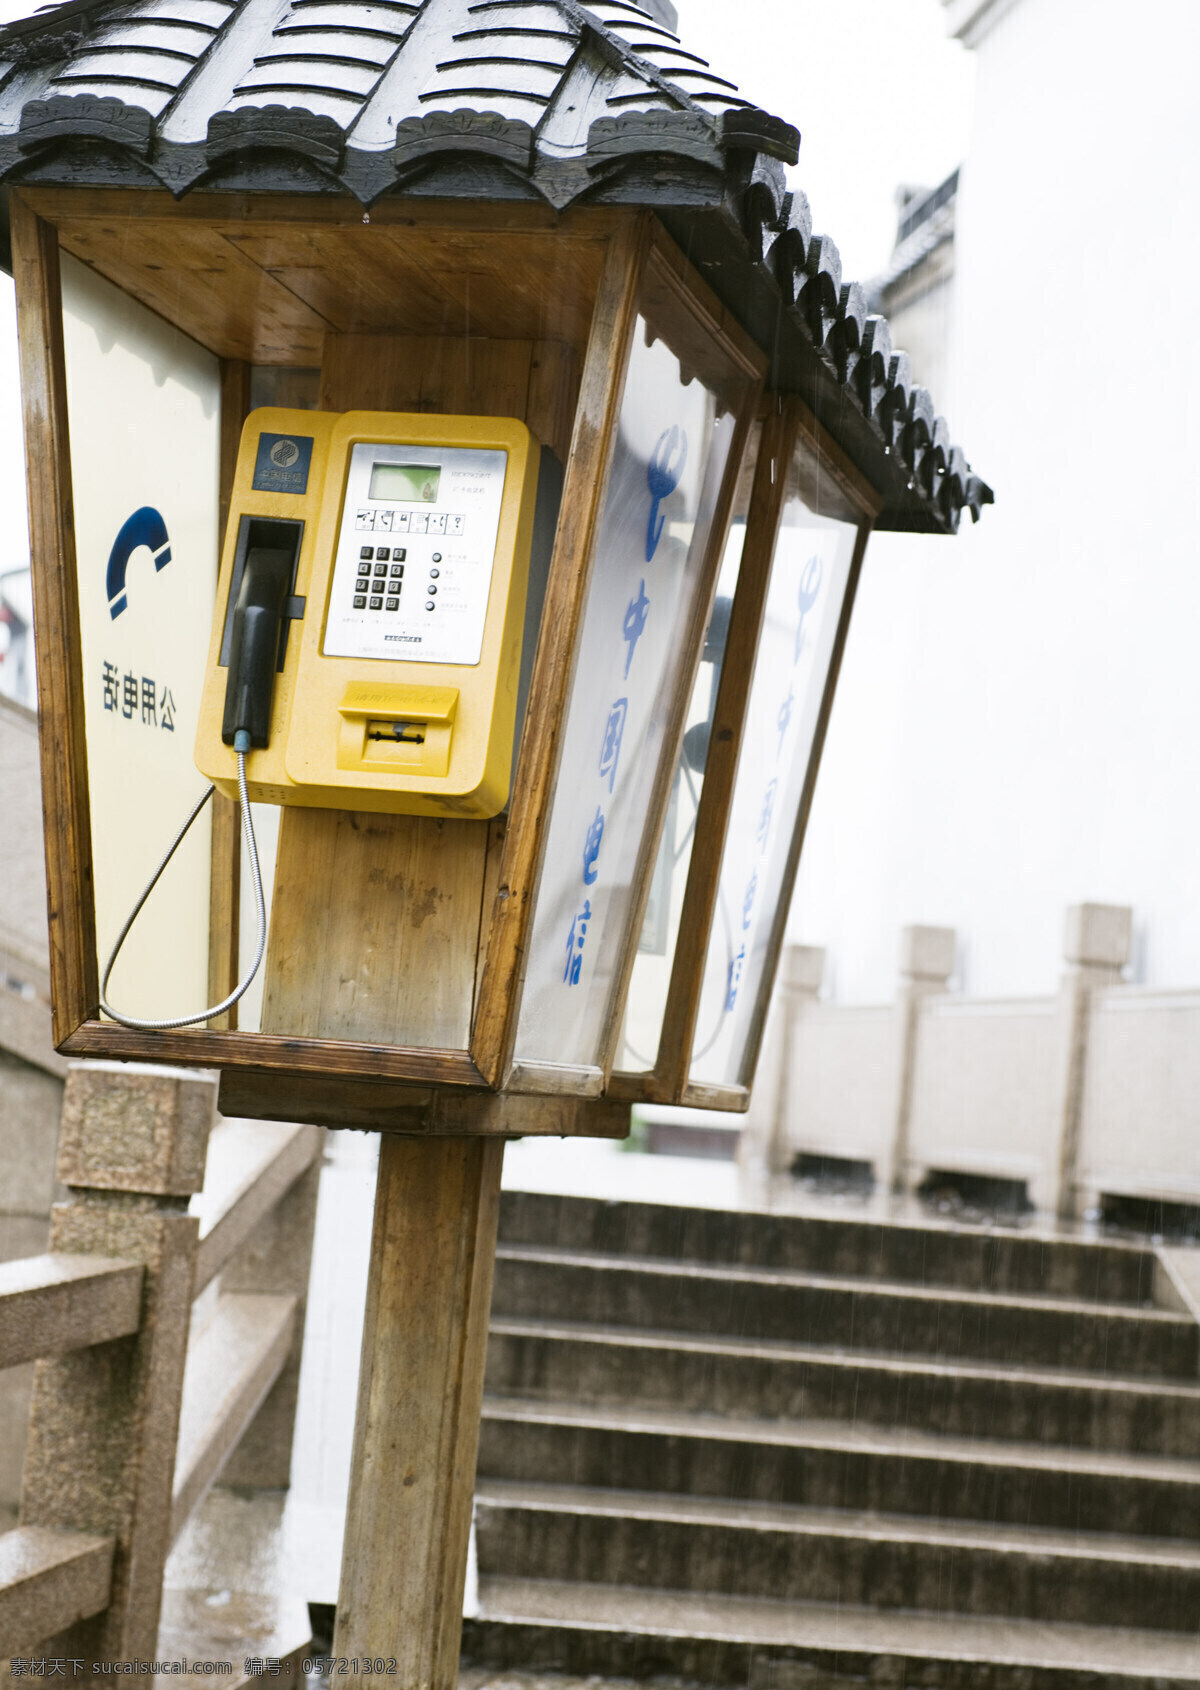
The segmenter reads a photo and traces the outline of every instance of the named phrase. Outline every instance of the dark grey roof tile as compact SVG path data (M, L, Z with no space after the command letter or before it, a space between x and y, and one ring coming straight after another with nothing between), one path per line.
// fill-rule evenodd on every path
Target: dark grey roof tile
M487 155L523 171L529 171L532 159L535 132L529 124L493 113L466 108L457 111L432 113L425 117L405 119L397 128L392 158L397 166L405 166L441 153L475 153Z
M57 95L45 100L31 102L23 108L19 138L22 153L30 153L66 137L105 141L143 155L149 152L153 130L150 114L142 107L129 105L119 99L86 94L77 96Z
M207 161L214 162L231 154L242 153L253 147L266 147L302 155L334 170L341 162L346 148L344 132L334 120L312 113L309 109L277 105L216 113L209 123L206 151Z
M601 169L614 163L657 156L689 159L718 168L720 157L713 134L697 114L663 109L654 111L630 110L615 116L597 118L588 132L587 162L590 169Z

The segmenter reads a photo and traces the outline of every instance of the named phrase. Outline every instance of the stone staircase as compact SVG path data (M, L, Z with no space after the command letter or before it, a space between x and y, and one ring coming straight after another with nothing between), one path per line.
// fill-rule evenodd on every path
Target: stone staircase
M793 1690L848 1684L1050 1690L1200 1687L1200 1332L1151 1248L998 1231L691 1209L508 1192L503 1199L476 1498L480 1612L464 1623L464 1660L483 1665Z

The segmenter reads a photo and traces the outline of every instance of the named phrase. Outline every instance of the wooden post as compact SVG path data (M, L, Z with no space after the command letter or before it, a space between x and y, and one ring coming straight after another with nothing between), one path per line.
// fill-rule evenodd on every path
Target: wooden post
M457 1684L462 1612L498 1214L503 1140L478 1137L421 1141L387 1136L382 1140L350 1490L334 1646L336 1657L396 1657L398 1686L451 1690Z
M215 1119L216 1085L212 1078L169 1070L102 1064L70 1070L64 1099L57 1175L71 1190L70 1202L55 1206L50 1249L143 1263L145 1271L141 1326L137 1334L36 1364L20 1523L116 1538L109 1608L44 1644L46 1655L104 1662L156 1659L163 1566L170 1544L171 1503L198 1223L183 1210L189 1196L202 1188L209 1133Z

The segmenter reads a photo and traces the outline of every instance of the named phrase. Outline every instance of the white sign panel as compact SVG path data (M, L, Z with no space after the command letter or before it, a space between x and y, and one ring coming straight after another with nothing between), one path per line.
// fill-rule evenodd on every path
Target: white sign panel
M220 366L213 356L77 262L63 256L63 297L99 960L102 969L117 933L204 783L194 764L192 750L216 591ZM134 1015L156 1018L185 1013L207 1003L210 828L205 817L194 826L129 937L110 985L110 1001Z

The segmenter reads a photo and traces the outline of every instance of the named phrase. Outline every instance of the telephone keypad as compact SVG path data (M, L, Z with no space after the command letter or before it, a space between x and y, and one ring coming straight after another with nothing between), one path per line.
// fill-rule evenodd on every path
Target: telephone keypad
M354 596L353 603L355 609L365 609L367 606L367 600L366 596L360 594Z
M399 601L398 597L389 597L386 601L386 611L393 612L399 609Z
M374 596L370 598L369 607L372 610L378 610L382 608L383 600L381 596Z

